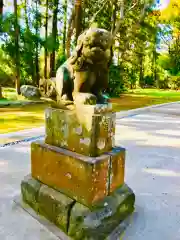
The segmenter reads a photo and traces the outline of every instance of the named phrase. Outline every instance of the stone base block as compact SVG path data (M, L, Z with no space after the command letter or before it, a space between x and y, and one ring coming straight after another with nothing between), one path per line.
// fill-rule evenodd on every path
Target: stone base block
M88 208L77 202L73 206L71 211L69 224L68 235L74 239L80 240L83 239L100 240L104 240L114 229L134 211L135 196L132 190L125 184L117 189L110 195L104 198L104 200L93 206Z
M75 201L70 198L67 196L45 185L31 177L31 175L27 175L21 183L21 192L23 201L26 203L31 207L38 213L42 215L54 223L65 232L67 232L67 228L69 224L69 212L71 208Z
M100 107L96 109L96 105L87 105L83 106L80 108L77 107L74 111L50 108L46 109L45 116L46 133L45 142L51 145L64 148L87 156L91 156L95 157L100 155L107 151L111 150L114 145L115 123L115 113L109 112L103 112L103 106ZM97 113L99 108L100 113Z
M73 199L77 200L83 204L88 206L102 199L115 189L124 183L124 172L125 150L124 148L116 147L111 151L106 154L102 155L98 157L89 157L66 150L62 148L55 147L44 143L40 141L32 142L31 149L31 172L33 177L38 180L45 184L54 188L64 193Z
M111 195L105 197L103 200L92 206L88 207L82 204L71 199L67 196L45 185L34 179L30 175L22 181L21 188L22 197L25 202L30 206L39 214L43 215L50 221L63 230L71 239L80 240L84 239L88 240L103 240L107 238L116 228L119 224L129 216L134 210L135 196L132 190L125 184L119 188L114 191Z

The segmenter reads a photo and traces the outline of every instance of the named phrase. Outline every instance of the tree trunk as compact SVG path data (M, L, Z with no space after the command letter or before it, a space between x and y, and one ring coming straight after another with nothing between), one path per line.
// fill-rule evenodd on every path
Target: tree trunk
M120 57L121 53L119 49L118 50L118 55L117 60L118 66L120 63Z
M140 66L139 71L139 83L140 87L142 87L143 89L144 85L144 78L143 63L143 55L140 54L139 59L139 68Z
M4 4L3 6L3 0L0 0L0 17L2 17L3 13L3 8Z
M63 11L64 9L64 22L63 37L63 54L65 57L66 54L66 50L65 52L66 48L66 37L67 23L67 0L64 0Z
M71 39L73 32L74 27L73 25L75 24L73 24L75 17L75 10L73 7L72 11L71 16L68 23L67 37L66 40L66 55L68 59L70 56Z
M25 0L24 5L25 17L26 27L29 32L30 30L29 25L28 16L27 5L27 3L28 5L27 0Z
M112 23L111 32L112 34L114 32L116 23L116 19L117 5L117 1L115 0L113 2L112 14L111 19Z
M82 28L82 0L76 0L75 3L75 28L76 30L75 41L77 44L77 40L81 32Z
M31 31L29 26L28 13L27 8L28 4L27 0L25 0L24 5L25 17L26 27L28 34L28 36L31 35ZM33 55L31 55L30 57L29 55L29 59L28 61L31 67L31 76L33 82L35 78L34 65ZM28 52L32 52L32 48L29 41L30 40L26 41L26 38L24 44L27 47L28 51Z
M38 0L36 0L36 26L35 24L36 37L35 46L36 44L35 55L35 64L36 74L34 84L35 86L39 86L40 75L39 70L39 35L40 21L39 10L38 12L40 1Z
M19 32L18 17L18 13L17 8L18 8L17 4L17 0L14 0L14 8L15 20L14 24L15 34L15 52L16 56L15 60L16 72L16 82L15 80L16 90L19 95L20 93L20 62L19 45Z
M0 0L0 32L2 32L2 22L1 24L3 17L3 8L4 4L3 6L3 0Z
M112 14L111 18L112 24L111 31L112 35L115 29L116 19L117 6L117 4L116 0L113 1ZM113 51L113 45L111 45L111 56L110 65L113 59L113 54L114 56Z
M39 68L39 45L40 44L36 43L36 51L35 62L36 74L35 81L36 79L35 84L38 88L39 84L40 77Z
M46 43L47 45L48 31L48 12L49 2L50 1L46 0L46 15L45 30L45 45ZM46 45L45 46L45 52L44 59L45 63L44 68L44 78L46 79L48 78L47 73L48 56L48 50Z
M2 99L3 98L2 93L2 86L0 84L0 99Z
M55 59L56 46L57 42L56 44L57 36L57 21L58 5L58 0L54 0L53 18L52 30L53 44L53 50L50 56L50 77L55 77L56 75Z
M153 52L154 57L153 55L154 69L153 73L154 75L154 79L156 86L156 88L159 88L159 80L157 76L157 63L156 65L157 59L157 57L156 48Z
M156 87L159 88L159 81L157 77L157 63L156 65L157 61L157 57L156 46L157 38L155 34L154 43L153 49L152 53L153 51L152 63L152 67L153 77Z

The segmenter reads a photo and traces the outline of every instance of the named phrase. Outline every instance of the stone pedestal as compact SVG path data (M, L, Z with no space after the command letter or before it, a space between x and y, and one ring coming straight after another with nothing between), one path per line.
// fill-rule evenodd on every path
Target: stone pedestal
M122 221L132 212L134 208L135 196L131 189L124 183L125 161L125 149L121 147L114 147L115 121L115 115L111 110L111 105L88 105L76 106L76 109L72 111L49 108L46 111L46 133L45 142L38 141L31 143L31 174L24 179L21 184L22 199L26 203L39 214L44 216L52 222L73 239L105 239L118 225Z
M45 142L48 144L67 149L87 156L91 156L95 157L100 155L107 151L111 150L114 145L115 123L115 113L110 112L110 106L106 105L104 107L101 105L87 105L84 107L76 107L75 110L64 110L48 108L45 113L46 135Z

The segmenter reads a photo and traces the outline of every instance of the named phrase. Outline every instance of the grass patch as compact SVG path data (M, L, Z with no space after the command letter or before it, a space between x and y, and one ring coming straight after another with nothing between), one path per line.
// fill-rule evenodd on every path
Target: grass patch
M22 96L17 94L16 90L13 88L3 87L2 89L2 93L3 97L4 98L0 99L0 104L6 102L6 103L8 102L10 103L16 101L22 101L26 100L27 101L27 99L24 99L26 98Z
M45 104L37 104L35 105L28 105L20 107L14 107L0 108L0 135L1 133L14 132L20 130L33 128L41 126L43 126L44 122L44 112L45 108L49 105Z
M2 88L3 98L7 101L19 100L19 96L17 94L15 89L13 88ZM3 101L3 100L4 99L0 100Z
M180 98L180 91L170 90L153 89L136 89L130 92L129 90L129 93L130 95L141 96L158 97L159 98Z
M176 91L172 91L153 89L136 89L138 90L133 90L133 92L130 92L126 94L121 95L119 98L112 98L111 101L113 103L113 107L114 111L118 111L127 110L144 107L152 105L160 104L177 101L180 101L180 92Z

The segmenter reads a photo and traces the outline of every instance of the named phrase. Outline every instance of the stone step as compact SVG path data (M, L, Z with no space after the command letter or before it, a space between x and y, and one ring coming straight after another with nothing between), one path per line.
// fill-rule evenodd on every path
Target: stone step
M107 196L101 201L92 206L87 207L80 203L73 200L64 194L49 187L45 185L34 179L29 175L22 181L21 186L22 197L24 202L27 203L39 216L39 214L43 216L58 227L66 234L62 239L72 239L76 240L85 239L102 240L107 239L107 237L115 231L119 224L123 222L134 210L135 196L132 190L125 184L115 190L111 195ZM24 209L28 211L28 207L21 203L20 203ZM61 234L56 230L56 235L64 236ZM35 217L39 219L41 217Z
M61 148L52 146L44 143L40 141L32 142L31 149L31 162L32 176L36 179L47 185L59 190L67 195L72 198L88 206L110 194L116 188L124 183L125 148L117 147L111 151L105 154L98 157L90 157L75 153L71 151Z

